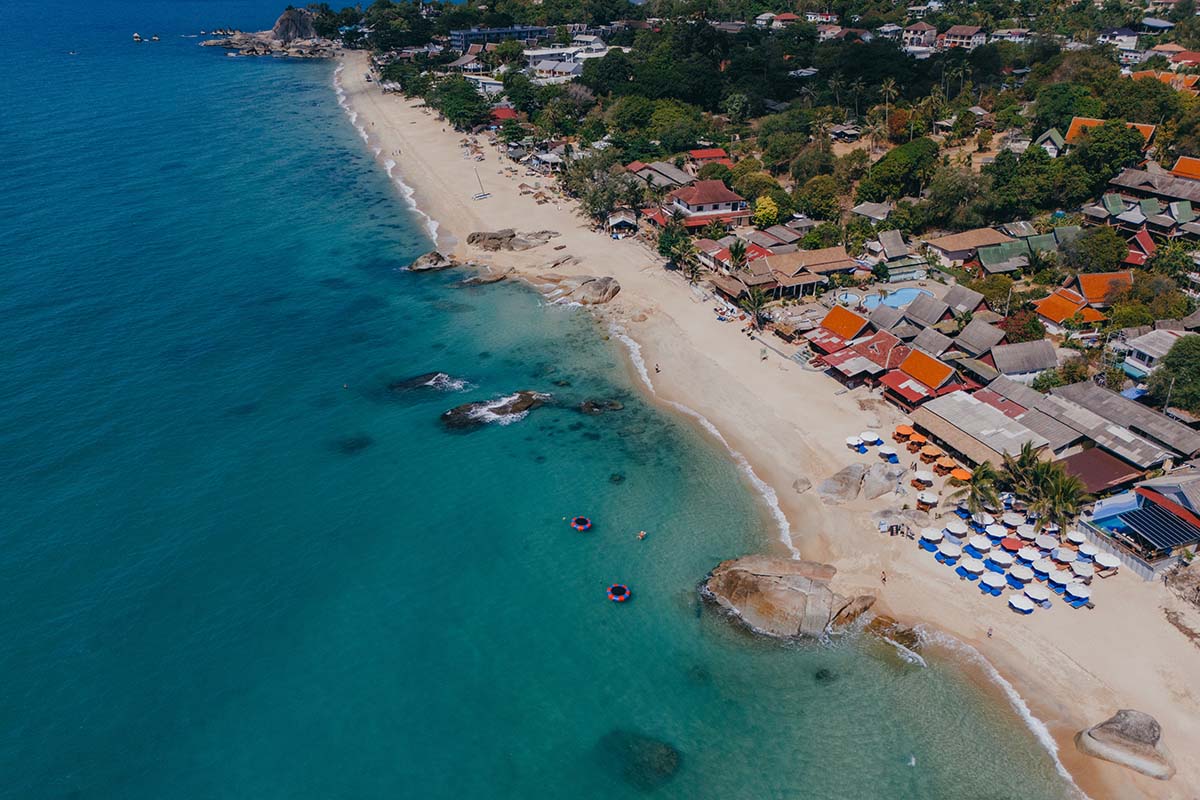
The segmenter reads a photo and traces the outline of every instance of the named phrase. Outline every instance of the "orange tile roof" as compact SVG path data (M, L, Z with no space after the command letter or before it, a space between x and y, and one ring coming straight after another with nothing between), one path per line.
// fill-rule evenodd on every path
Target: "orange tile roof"
M1073 145L1079 144L1083 133L1087 130L1104 124L1108 120L1080 117L1074 117L1064 138L1067 143ZM1139 131L1147 144L1153 136L1156 129L1154 125L1139 123L1127 122L1126 125Z
M1200 179L1200 158L1181 156L1177 160L1171 172L1179 176L1191 179Z
M1063 289L1059 289L1044 298L1033 302L1033 306L1038 314L1055 324L1061 324L1072 317L1082 309L1087 307L1083 300L1077 293Z
M1115 284L1125 288L1133 285L1133 274L1131 270L1117 272L1081 274L1077 276L1077 280L1081 293L1089 304L1103 303Z
M820 323L822 327L847 340L855 338L868 325L869 320L841 306L834 306Z
M939 389L954 373L953 368L919 350L913 349L900 365L900 370L910 377L933 389Z

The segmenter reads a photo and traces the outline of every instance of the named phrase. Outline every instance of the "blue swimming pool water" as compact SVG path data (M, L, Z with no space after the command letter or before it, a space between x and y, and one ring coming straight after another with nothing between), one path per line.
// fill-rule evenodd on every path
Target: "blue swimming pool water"
M880 295L876 293L865 296L862 300L862 304L868 309L874 309L882 303L890 307L899 308L906 306L921 295L933 295L928 290L909 287L895 290L890 292L881 300Z

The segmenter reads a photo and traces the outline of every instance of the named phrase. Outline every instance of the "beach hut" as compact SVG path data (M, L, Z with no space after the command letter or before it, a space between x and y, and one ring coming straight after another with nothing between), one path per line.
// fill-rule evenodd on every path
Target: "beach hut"
M962 483L970 482L972 476L972 472L960 467L951 470L949 474L950 479Z
M913 428L909 425L903 424L898 426L897 426L893 434L893 440L898 443L907 442L914 433Z
M1019 594L1014 594L1009 597L1008 602L1009 606L1015 611L1023 615L1027 615L1032 613L1034 609L1034 603L1028 598Z
M1071 530L1066 533L1065 537L1067 541L1073 544L1080 545L1084 544L1086 542L1086 538L1083 533L1077 530Z
M1035 541L1037 534L1033 525L1025 523L1026 524L1021 524L1016 527L1016 533L1019 538L1029 541Z
M875 431L865 430L859 434L859 437L865 445L875 445L881 441L879 436Z
M1024 546L1017 552L1017 558L1019 562L1026 564L1031 564L1042 557L1040 551L1032 547Z
M1026 522L1025 517L1019 513L1010 511L1003 514L1001 520L1004 525L1011 528L1016 528L1020 525Z
M954 519L948 522L947 522L944 529L949 534L960 537L965 536L968 532L968 527L962 520Z
M1046 603L1050 600L1051 594L1047 588L1037 583L1028 583L1023 590L1024 594L1037 603Z
M1077 551L1061 547L1054 550L1051 555L1052 559L1063 564L1069 564L1077 560Z
M943 532L935 528L931 527L923 528L918 544L920 548L930 552L935 552L937 549L937 544L943 540Z
M1046 551L1051 551L1058 547L1059 543L1055 538L1046 534L1039 534L1034 540L1035 545L1040 549Z
M1006 585L1004 577L993 572L987 572L980 577L980 582L981 592L995 596L1000 596Z
M917 501L918 510L928 511L932 510L937 504L938 496L930 492L923 491L918 493L916 497Z
M951 566L955 564L962 553L962 549L959 545L949 542L943 541L938 547L937 560L943 563Z
M1091 562L1076 561L1071 564L1071 570L1076 577L1086 580L1090 580L1095 574L1095 568Z

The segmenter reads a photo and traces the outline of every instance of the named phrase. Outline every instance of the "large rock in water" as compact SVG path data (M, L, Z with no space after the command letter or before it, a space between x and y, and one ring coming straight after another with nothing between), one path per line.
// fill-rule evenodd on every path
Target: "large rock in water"
M439 252L435 250L427 253L419 257L410 264L408 270L416 272L442 270L457 266L455 261Z
M1109 719L1077 734L1075 738L1077 749L1088 755L1113 762L1160 780L1168 780L1175 774L1175 768L1168 753L1160 742L1161 726L1150 714L1130 709L1122 709Z
M530 411L545 404L551 397L545 394L527 390L517 392L511 395L491 400L467 403L448 410L441 415L441 420L448 428L464 430L475 428L490 422L497 422L504 424L521 419Z
M848 598L835 593L829 585L837 570L832 566L810 561L755 555L723 562L716 567L702 586L702 595L726 609L756 631L776 637L821 636L836 620L838 625L848 624L871 607L875 599L871 594Z
M289 7L280 16L275 23L271 31L272 38L286 44L302 39L313 39L317 37L313 21L313 14L308 9Z

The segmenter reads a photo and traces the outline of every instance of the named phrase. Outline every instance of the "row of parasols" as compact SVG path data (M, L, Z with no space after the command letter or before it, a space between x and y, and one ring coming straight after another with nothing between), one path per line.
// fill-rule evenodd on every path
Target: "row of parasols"
M1090 603L1091 589L1088 584L1098 566L1102 571L1119 567L1119 559L1109 553L1101 552L1078 531L1068 531L1064 538L1071 546L1066 546L1052 535L1036 533L1033 526L1023 522L1013 531L994 523L985 528L985 533L972 535L962 544L947 539L946 534L960 538L968 533L967 524L954 519L943 529L925 528L918 546L933 553L938 561L954 568L962 579L978 582L982 593L1000 596L1007 587L1018 591L1009 597L1009 605L1021 614L1032 613L1035 603L1047 606L1051 592L1063 595L1068 604L1078 608ZM1045 581L1046 587L1034 582Z

